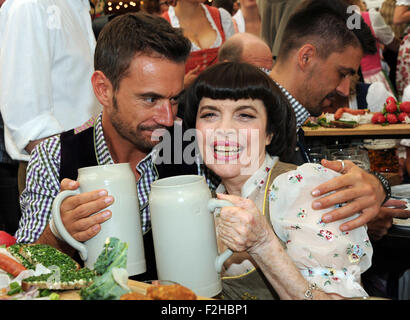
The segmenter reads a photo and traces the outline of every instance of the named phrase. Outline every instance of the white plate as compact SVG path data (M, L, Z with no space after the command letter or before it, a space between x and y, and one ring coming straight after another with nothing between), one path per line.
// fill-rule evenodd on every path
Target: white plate
M391 189L392 196L396 197L397 198L410 198L410 184L404 184L400 185L392 186Z
M410 227L410 218L406 219L403 219L393 218L393 224L399 226Z

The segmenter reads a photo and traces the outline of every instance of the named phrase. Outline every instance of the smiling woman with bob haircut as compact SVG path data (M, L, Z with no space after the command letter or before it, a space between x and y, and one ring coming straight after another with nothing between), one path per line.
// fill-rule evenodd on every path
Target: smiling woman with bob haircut
M302 242L302 246L310 246L319 232L317 221L310 224L301 222L303 238L289 240L288 235L299 237L299 231L293 233L282 224L291 210L286 207L278 208L273 195L280 188L290 195L296 187L302 192L310 192L315 185L297 186L285 186L288 181L289 174L294 174L296 166L285 162L294 150L296 138L295 114L287 99L273 80L265 73L256 67L245 63L223 62L210 67L202 72L182 96L180 107L185 107L184 123L188 129L196 129L196 140L204 165L221 179L221 184L216 188L217 198L230 201L233 205L221 209L220 216L216 218L218 245L220 252L228 246L235 253L224 263L222 299L336 299L366 294L359 284L361 279L354 279L354 288L349 288L351 277L346 276L346 282L342 279L339 284L330 286L330 290L323 290L320 276L309 279L303 269L303 249L299 246L293 247L293 243ZM320 177L327 180L339 174L316 164L304 164L311 169L321 169ZM331 257L326 257L327 261L323 261L316 257L313 244L312 253L313 270L329 265ZM347 241L353 241L348 235L344 241L340 235L332 244L319 244L321 249L328 250L327 246L337 243L343 252ZM338 272L351 265L346 256L340 259L334 265ZM367 256L362 263L368 267L372 249L365 248ZM310 205L312 200L308 197L303 196L304 205ZM357 229L359 236L364 237L365 229ZM282 178L284 183L275 185L278 178ZM334 222L335 229L342 222ZM316 217L320 217L319 210Z

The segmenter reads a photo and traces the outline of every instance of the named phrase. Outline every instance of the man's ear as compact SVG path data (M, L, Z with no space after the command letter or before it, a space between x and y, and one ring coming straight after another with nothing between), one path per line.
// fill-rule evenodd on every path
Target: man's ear
M113 87L111 83L104 73L100 71L95 71L92 76L91 79L92 84L94 92L95 95L99 102L104 106L108 106L112 104L112 100L114 95L114 92Z
M315 46L311 44L305 44L298 50L297 59L298 64L299 68L303 71L305 71L313 64L313 60L316 58L317 54L317 50Z

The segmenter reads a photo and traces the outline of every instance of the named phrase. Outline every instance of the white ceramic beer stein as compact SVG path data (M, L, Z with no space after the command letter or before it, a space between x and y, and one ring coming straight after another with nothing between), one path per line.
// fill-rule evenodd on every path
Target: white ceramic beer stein
M80 256L84 261L85 266L92 269L96 260L103 249L105 241L109 237L115 237L128 244L127 263L127 270L129 275L133 275L140 274L146 271L146 265L143 242L135 177L128 162L119 164L105 165L80 168L78 171L78 181L80 185L79 189L71 191L71 190L64 191L57 195L53 203L52 212L54 223L57 230L63 239L71 246L79 251ZM107 208L113 213L110 219L101 224L101 229L97 235L83 243L76 240L67 232L62 222L60 214L60 207L63 200L67 197L91 191L98 189L106 189L109 195L113 196L114 202Z
M159 280L171 280L189 288L198 295L206 297L214 297L222 291L222 286L220 274L224 261L232 255L232 251L228 249L218 256L214 217L212 213L216 208L228 205L233 206L229 201L211 199L211 193L205 181L204 177L195 175L182 175L158 180L151 184L149 201L157 271Z

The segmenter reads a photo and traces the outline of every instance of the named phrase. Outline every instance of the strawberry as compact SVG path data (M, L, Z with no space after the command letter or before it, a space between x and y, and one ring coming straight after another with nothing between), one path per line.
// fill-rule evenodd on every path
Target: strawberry
M392 113L388 113L386 116L387 121L391 124L394 124L398 122L398 119L396 115Z
M399 107L400 107L400 111L408 113L410 113L410 101L405 101L401 103Z
M384 113L378 112L376 112L372 117L371 122L374 124L378 124L383 123L387 120L386 119L383 114Z
M385 107L386 111L386 112L390 113L394 113L398 111L397 105L395 101L389 101L391 102L387 103Z
M6 245L6 247L7 247L16 243L16 238L15 238L6 232L4 231L0 231L0 245Z
M391 96L387 98L385 103L388 104L391 102L394 102L396 104L397 103L394 97L392 96Z
M398 120L403 123L405 122L405 118L408 116L410 116L405 112L401 112L398 117Z

